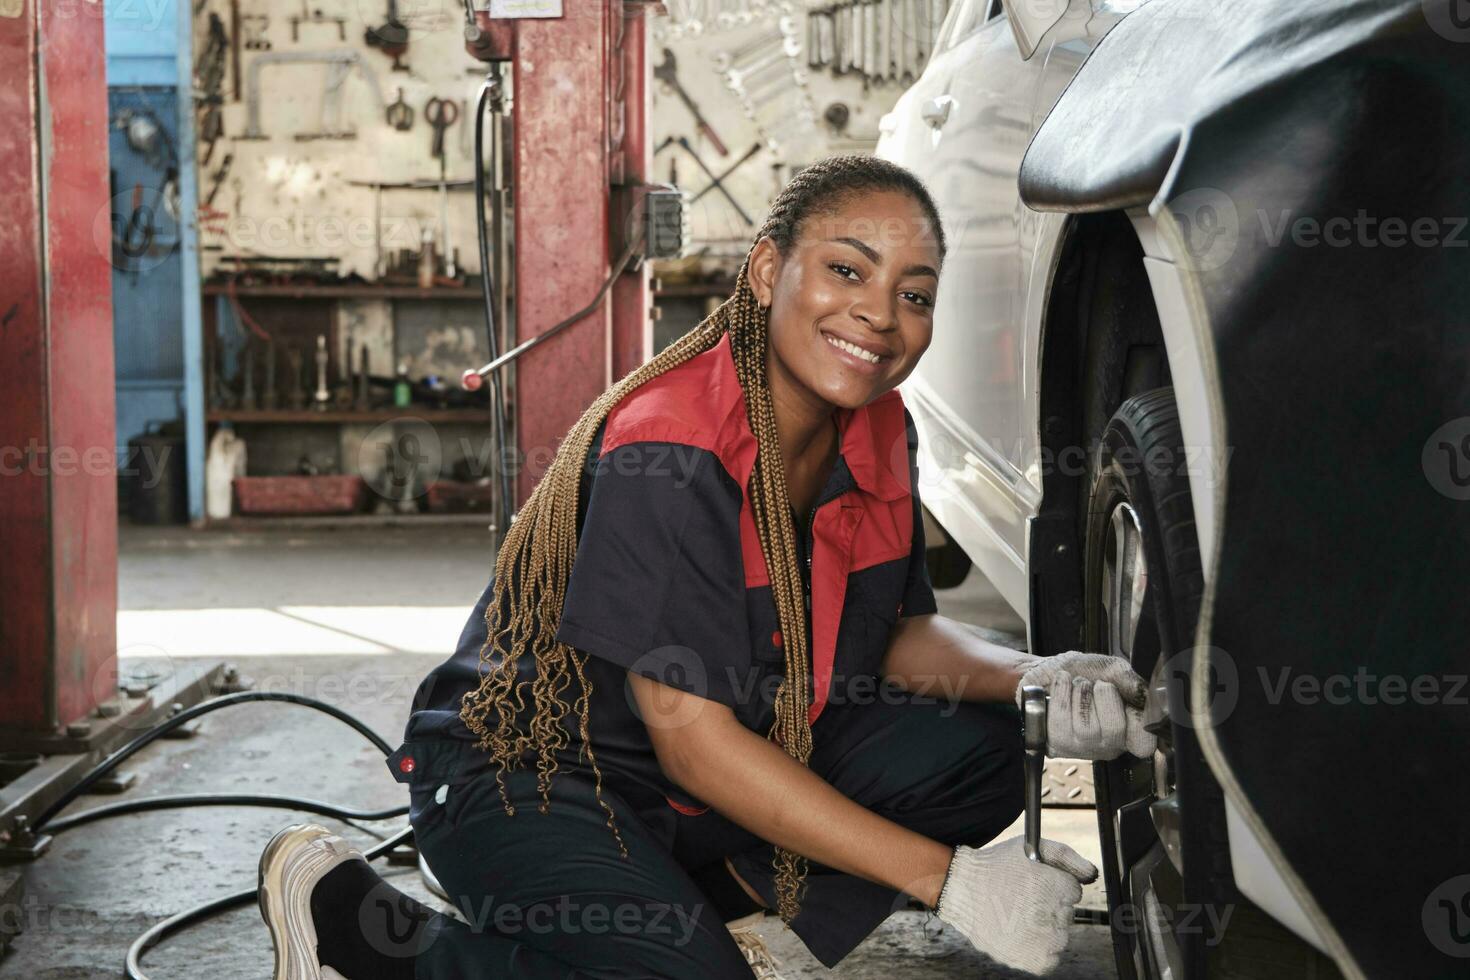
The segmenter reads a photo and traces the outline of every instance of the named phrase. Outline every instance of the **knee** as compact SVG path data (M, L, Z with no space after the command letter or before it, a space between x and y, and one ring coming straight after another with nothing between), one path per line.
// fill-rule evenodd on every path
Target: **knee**
M1005 815L1007 824L1022 811L1024 800L1021 725L1019 712L1009 704L963 702L940 706L905 706L884 733L883 746L896 755L866 764L858 792L848 794L873 808L895 814L934 810Z

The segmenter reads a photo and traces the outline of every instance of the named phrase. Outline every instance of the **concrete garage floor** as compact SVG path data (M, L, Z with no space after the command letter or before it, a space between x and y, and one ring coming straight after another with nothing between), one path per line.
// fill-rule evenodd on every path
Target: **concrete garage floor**
M448 654L489 573L492 556L479 529L228 533L122 529L119 641L125 655L154 660L229 659L261 689L284 689L321 698L353 712L396 746L418 680ZM129 815L58 835L46 857L26 868L25 931L0 963L0 977L52 980L121 976L128 945L147 927L190 906L254 885L259 851L274 831L298 818L288 811L210 807ZM346 806L376 808L407 804L406 794L389 777L377 750L333 720L298 706L250 704L207 715L197 738L155 743L127 765L137 776L133 797L185 792L251 792L304 795ZM994 965L939 923L920 913L897 913L834 971L825 970L775 918L761 927L790 978L1006 978L1024 975ZM269 937L253 904L191 928L146 956L143 967L150 977L258 980L271 976ZM939 595L943 613L1014 637L1021 626L977 572L962 586ZM1106 927L1078 924L1057 979L1070 980L1114 975ZM1052 810L1044 812L1044 831L1096 860L1097 842L1092 810ZM413 870L377 863L397 886L438 907ZM364 848L403 824L401 819L346 830ZM89 809L117 798L87 796L67 812ZM1102 907L1101 885L1088 887L1083 904Z

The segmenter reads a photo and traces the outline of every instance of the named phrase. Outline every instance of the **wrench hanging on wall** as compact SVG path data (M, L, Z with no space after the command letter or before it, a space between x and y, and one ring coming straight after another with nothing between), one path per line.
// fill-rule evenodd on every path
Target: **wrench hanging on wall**
M861 75L866 85L881 85L891 81L910 83L923 69L934 47L938 32L954 0L841 0L812 10L807 13L808 67L829 69L834 76L855 72Z

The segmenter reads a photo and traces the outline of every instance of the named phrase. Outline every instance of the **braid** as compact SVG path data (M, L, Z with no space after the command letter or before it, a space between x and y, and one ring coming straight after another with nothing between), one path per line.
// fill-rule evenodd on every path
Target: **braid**
M551 776L557 771L556 753L569 745L568 718L575 715L581 751L593 770L596 794L622 857L629 856L611 808L602 797L602 775L590 740L588 712L593 687L585 672L588 655L554 639L577 546L576 522L582 469L596 432L612 409L634 389L714 347L727 333L757 453L747 492L776 605L785 654L785 675L776 692L774 720L768 736L804 765L809 763L813 742L808 709L813 701L803 586L774 409L767 380L768 316L748 283L749 253L737 274L733 294L701 323L602 393L566 433L550 466L510 525L495 560L495 581L509 583L486 609L487 639L480 653L480 686L463 697L460 716L497 767L497 782L507 813L514 814L504 774L535 756L541 813L548 811ZM778 196L755 242L769 236L783 254L789 252L803 221L857 192L895 189L913 196L927 215L943 253L944 243L937 210L920 182L900 167L873 157L831 157L801 170ZM778 847L774 862L779 915L788 922L798 913L807 859ZM536 680L517 682L517 663L527 652L535 658ZM527 686L535 709L527 732L515 722L526 707Z

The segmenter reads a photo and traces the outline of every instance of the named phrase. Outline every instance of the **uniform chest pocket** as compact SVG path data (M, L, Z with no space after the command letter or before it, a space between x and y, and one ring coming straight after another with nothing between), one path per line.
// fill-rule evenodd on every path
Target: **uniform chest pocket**
M855 601L860 609L854 627L860 622L863 635L862 670L876 674L880 672L882 662L899 616L906 569L903 562L890 562L863 570L853 575L848 585L852 594L849 606Z

